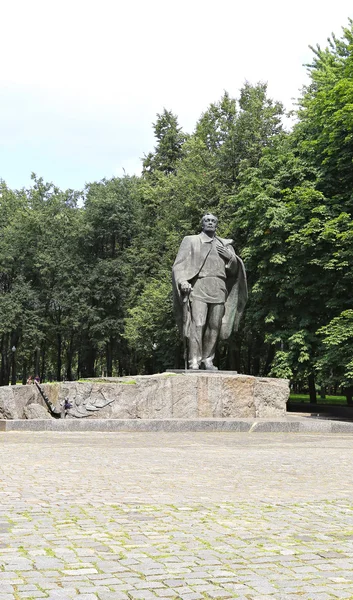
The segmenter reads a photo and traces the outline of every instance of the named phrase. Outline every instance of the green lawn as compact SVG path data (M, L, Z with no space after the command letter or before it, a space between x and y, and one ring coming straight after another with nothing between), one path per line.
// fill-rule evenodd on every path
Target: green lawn
M347 405L346 396L336 396L326 395L325 399L320 398L320 394L317 394L317 404L326 404ZM309 395L303 394L296 394L290 393L290 400L294 402L309 402Z

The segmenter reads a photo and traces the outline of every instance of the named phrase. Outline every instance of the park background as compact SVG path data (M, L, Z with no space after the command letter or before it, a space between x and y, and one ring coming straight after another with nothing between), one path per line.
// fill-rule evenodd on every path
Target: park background
M353 24L349 19L341 31L330 37L327 47L313 46L307 81L291 114L269 94L267 83L245 81L236 99L226 91L201 113L191 134L183 130L174 111L164 107L154 120L155 147L142 158L142 174L116 176L86 184L82 190L62 189L33 174L31 185L17 189L0 182L0 386L27 380L28 374L39 374L42 380L69 380L104 375L147 374L182 365L182 348L172 312L171 269L182 236L199 232L201 215L208 210L219 216L219 235L234 239L235 250L245 261L249 286L249 301L239 332L220 346L217 358L219 367L253 375L290 377L294 392L307 391L314 402L317 392L343 395L352 403L353 379L353 315L352 298L353 220Z

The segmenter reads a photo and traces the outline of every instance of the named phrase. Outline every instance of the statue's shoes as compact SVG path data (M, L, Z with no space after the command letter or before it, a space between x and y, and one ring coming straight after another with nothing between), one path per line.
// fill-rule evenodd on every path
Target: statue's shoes
M202 361L204 365L205 370L218 370L218 369L213 363L212 359L206 359Z
M200 368L199 364L197 363L199 362L193 361L194 362L190 363L189 369L192 370L199 370Z

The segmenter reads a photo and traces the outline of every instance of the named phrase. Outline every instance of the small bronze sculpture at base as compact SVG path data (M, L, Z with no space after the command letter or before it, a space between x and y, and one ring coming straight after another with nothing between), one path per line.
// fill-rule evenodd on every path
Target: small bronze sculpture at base
M247 288L245 268L241 259L236 255L232 245L233 240L220 238L216 234L218 218L211 214L206 214L202 219L202 232L198 235L186 236L182 241L173 268L173 285L175 313L184 341L185 360L191 370L203 368L207 370L217 370L213 363L218 338L226 341L232 332L237 330L247 299Z

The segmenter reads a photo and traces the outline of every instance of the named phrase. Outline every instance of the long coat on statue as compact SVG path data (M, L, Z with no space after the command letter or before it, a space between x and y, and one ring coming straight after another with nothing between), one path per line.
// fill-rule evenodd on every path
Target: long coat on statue
M187 281L193 285L197 279L198 275L202 268L212 247L211 243L204 242L206 235L202 233L198 235L186 236L182 241L172 271L175 316L181 333L188 336L188 326L190 318L189 313L188 323L183 322L183 305L182 296L180 290L180 284ZM220 333L220 339L228 339L232 332L238 329L240 319L244 310L247 299L247 285L245 269L243 262L235 253L232 244L233 240L220 238L216 235L216 240L227 248L233 255L233 260L226 264L226 268L227 278L226 282L227 290L227 298L225 304L225 312L222 321Z

